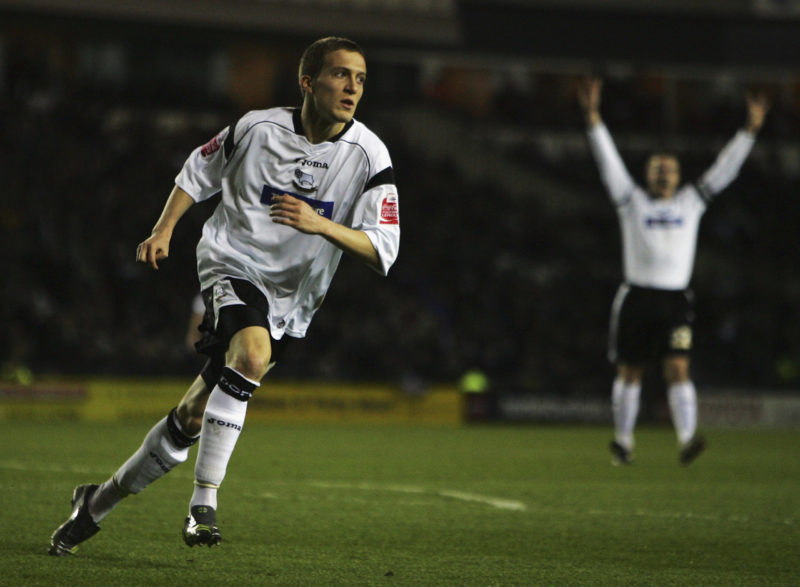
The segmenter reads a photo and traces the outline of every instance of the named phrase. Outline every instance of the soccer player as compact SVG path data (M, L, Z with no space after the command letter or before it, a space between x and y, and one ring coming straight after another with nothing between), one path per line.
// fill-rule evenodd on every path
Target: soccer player
M660 360L667 386L668 402L680 448L678 461L687 466L705 449L705 441L697 431L697 398L689 367L692 344L693 299L689 284L693 268L699 224L708 204L734 180L751 150L769 108L765 95L747 95L747 122L723 149L713 164L697 182L680 186L680 166L675 154L655 153L646 161L645 176L646 190L636 184L626 168L600 115L602 80L588 77L579 83L578 100L585 117L590 148L599 168L600 176L617 211L622 235L625 282L620 285L612 307L608 358L617 365L612 390L612 407L615 435L610 447L615 464L631 464L644 365L651 360Z
M377 136L353 117L364 90L367 72L363 51L354 41L330 36L313 42L302 55L298 76L303 106L249 112L189 155L151 235L138 246L135 259L154 268L168 256L173 228L184 213L194 204L221 192L221 201L204 226L197 248L198 273L206 309L200 350L209 356L206 365L177 406L150 430L139 449L104 483L80 485L73 492L71 517L52 534L50 554L73 554L81 543L99 531L98 523L126 496L137 493L188 458L189 447L199 440L193 492L183 530L186 545L216 545L222 539L216 523L217 493L243 425L249 400L284 348L285 337L303 337L326 292L344 251L384 276L398 255L400 233L397 195L389 153Z

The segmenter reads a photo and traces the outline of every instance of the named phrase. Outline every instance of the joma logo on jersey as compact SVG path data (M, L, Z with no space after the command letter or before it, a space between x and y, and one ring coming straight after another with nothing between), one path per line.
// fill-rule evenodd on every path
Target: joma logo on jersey
M316 168L327 169L330 167L326 162L321 162L302 159L298 162L303 166L308 166Z
M215 424L227 428L232 428L239 431L242 429L241 425L236 424L231 422L227 422L223 420L212 417L208 417L207 422L211 424Z

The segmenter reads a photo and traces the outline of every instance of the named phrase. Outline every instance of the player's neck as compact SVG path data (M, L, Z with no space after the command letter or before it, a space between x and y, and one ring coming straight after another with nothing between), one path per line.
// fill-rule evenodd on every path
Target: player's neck
M315 110L305 103L301 111L301 119L304 133L309 142L313 144L321 143L341 133L345 126L345 122L332 122L321 117Z
M650 193L651 198L657 200L670 200L674 196L675 190L652 190L651 188Z

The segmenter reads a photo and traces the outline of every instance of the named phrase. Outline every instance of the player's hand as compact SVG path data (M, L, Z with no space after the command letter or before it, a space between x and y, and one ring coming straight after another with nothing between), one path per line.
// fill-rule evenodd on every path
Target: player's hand
M303 201L287 194L273 196L271 201L270 210L270 215L274 222L292 227L306 234L319 234L326 219L315 211L310 205Z
M759 131L771 106L770 101L765 92L747 92L745 95L748 113L746 127L748 131L755 133Z
M136 261L150 265L153 269L158 270L158 266L157 262L168 257L169 251L170 235L166 235L161 233L153 233L151 236L137 246Z
M588 123L595 124L600 121L600 115L599 113L603 83L601 78L591 76L582 78L578 81L577 94L578 101L580 106L584 112Z

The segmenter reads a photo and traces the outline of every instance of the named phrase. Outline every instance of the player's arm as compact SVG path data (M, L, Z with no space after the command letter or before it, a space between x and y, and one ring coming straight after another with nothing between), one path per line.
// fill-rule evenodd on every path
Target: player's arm
M727 144L722 150L711 167L707 170L698 183L698 188L705 199L709 200L715 195L724 190L738 175L741 168L751 151L755 141L755 136L762 126L770 106L769 101L764 93L746 95L748 115L745 125Z
M586 123L590 149L597 163L601 179L614 203L620 205L626 202L634 186L634 183L618 151L608 130L602 120L600 113L600 108L602 88L602 79L589 77L579 80L577 96L579 105L583 111Z
M204 145L196 148L189 156L175 179L175 185L150 236L138 245L136 258L138 262L146 263L158 270L158 261L168 257L169 246L174 228L180 218L194 203L206 200L220 192L222 168L228 160L224 151L233 149L233 134L236 122L219 133ZM222 148L230 142L230 147Z
M767 96L764 92L754 93L748 92L745 96L748 114L745 126L745 130L755 135L760 131L771 105Z
M600 107L602 88L602 79L595 77L586 77L578 80L578 89L577 94L578 98L578 102L583 112L587 127L590 128L602 122L600 111Z
M274 222L292 227L306 234L313 234L321 236L350 255L363 262L379 272L381 265L379 256L371 241L365 232L344 226L316 213L311 206L304 202L287 194L273 197L270 209L270 214Z
M167 258L169 253L169 246L174 229L178 221L183 215L195 202L185 191L176 185L173 189L165 205L159 218L153 228L150 236L137 246L136 261L148 264L155 269L158 269L158 261Z

